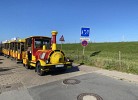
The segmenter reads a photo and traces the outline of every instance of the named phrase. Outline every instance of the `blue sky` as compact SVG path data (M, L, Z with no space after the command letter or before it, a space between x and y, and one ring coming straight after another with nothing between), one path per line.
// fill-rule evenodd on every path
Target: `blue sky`
M23 38L34 35L51 36L51 31L56 29L59 33L57 37L57 40L59 40L60 36L63 35L65 39L66 42L79 42L81 31L81 27L88 27L91 29L90 36L91 41L100 42L116 42L124 40L127 41L137 41L138 39L138 0L0 0L0 41L13 38L14 37L18 37Z

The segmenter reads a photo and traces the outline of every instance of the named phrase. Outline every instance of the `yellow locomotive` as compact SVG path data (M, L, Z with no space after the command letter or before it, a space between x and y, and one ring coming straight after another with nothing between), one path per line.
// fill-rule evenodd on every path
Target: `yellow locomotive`
M33 36L25 39L26 43L25 41L25 54L23 58L23 63L26 68L35 67L35 71L39 74L37 75L42 75L46 72L50 70L57 69L62 70L60 71L64 71L68 68L71 68L72 64L69 59L66 59L64 52L60 50L57 50L56 45L56 37L57 33L56 31L52 31L52 40L50 37L38 36Z

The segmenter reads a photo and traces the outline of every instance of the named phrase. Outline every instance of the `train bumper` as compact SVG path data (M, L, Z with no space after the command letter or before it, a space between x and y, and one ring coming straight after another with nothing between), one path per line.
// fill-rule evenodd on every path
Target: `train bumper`
M52 64L47 64L46 66L42 66L42 70L45 71L49 71L56 70L60 69L58 70L63 69L67 69L72 68L72 62L66 62L66 63Z

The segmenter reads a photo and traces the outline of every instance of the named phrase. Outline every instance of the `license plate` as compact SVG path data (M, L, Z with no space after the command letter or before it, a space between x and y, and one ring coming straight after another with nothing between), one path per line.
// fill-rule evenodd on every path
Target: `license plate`
M64 65L56 65L56 67L64 67Z

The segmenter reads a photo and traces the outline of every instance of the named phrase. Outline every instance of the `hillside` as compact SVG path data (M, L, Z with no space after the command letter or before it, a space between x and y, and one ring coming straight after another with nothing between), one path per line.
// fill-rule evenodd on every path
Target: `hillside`
M76 44L64 44L62 45L62 50L65 52L68 57L72 58L75 62L79 63L83 63L82 62L88 65L91 65L103 68L116 70L123 71L130 73L133 73L138 74L138 42L118 42L114 43L89 43L87 47L85 49L85 53L84 57L82 53L83 52L83 48L80 43ZM58 44L58 48L60 48L61 46L60 44Z

